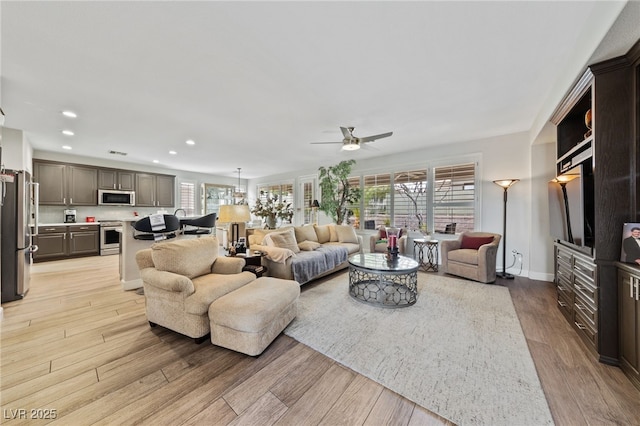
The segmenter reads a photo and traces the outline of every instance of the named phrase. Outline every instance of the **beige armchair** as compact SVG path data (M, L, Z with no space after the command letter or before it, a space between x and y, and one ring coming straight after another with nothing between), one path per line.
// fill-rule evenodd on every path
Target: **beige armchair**
M136 260L143 283L146 302L146 312L149 323L152 327L159 325L195 339L196 343L202 343L211 330L208 312L210 304L217 299L255 280L256 276L250 272L242 272L245 262L243 258L218 256L219 247L217 238L208 236L203 238L166 241L153 244L151 248L142 250L136 253Z
M496 279L496 262L498 247L501 239L501 235L492 233L480 232L462 232L457 240L443 240L440 247L442 263L441 270L446 273L456 275L485 283L493 283Z
M381 230L385 229L382 225L376 232L376 233L370 236L370 253L387 253L387 243L386 239L381 240ZM407 230L403 228L402 231L402 236L398 240L398 250L399 254L404 255L406 251L407 239Z

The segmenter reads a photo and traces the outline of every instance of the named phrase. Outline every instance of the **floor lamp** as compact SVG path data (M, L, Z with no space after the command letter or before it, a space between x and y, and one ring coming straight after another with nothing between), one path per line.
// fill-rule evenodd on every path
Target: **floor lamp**
M504 202L503 219L503 251L502 253L503 269L501 273L497 273L497 277L507 279L512 279L515 277L513 275L506 273L506 245L507 241L506 236L507 201L507 192L510 187L519 181L519 179L507 179L503 180L496 180L492 182L498 185L504 189L504 194L503 198Z
M250 211L248 205L244 204L245 205L224 205L220 206L219 217L218 221L222 223L229 223L231 227L231 237L228 242L228 246L238 241L239 235L239 227L238 223L246 222L250 220Z

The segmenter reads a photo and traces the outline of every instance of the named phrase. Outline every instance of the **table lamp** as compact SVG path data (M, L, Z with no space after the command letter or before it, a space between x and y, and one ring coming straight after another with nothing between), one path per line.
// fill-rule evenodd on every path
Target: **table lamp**
M242 222L246 222L250 220L250 211L248 205L244 204L245 205L224 205L220 206L219 217L218 221L222 223L227 223L231 224L231 236L230 243L238 240L239 236L239 227L238 223Z

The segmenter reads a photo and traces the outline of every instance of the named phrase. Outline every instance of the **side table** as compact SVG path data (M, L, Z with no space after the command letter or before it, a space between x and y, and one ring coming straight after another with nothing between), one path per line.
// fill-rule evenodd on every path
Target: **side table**
M261 260L265 253L249 250L245 253L239 253L234 257L239 257L245 259L245 265L242 270L251 272L255 274L257 278L267 275L267 267L263 266Z
M429 271L438 272L438 261L439 255L438 240L414 239L414 253L417 247L418 251L418 262L421 268L425 271ZM426 247L426 262L425 259L425 255L424 250Z

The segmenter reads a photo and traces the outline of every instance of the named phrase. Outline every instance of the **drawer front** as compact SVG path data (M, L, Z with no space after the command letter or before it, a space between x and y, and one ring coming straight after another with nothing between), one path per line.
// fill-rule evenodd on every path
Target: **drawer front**
M574 288L575 292L580 294L583 298L587 300L593 305L597 308L597 289L594 284L594 282L586 278L577 272L574 276Z
M578 331L579 335L580 335L597 350L597 331L595 327L590 324L591 321L585 318L581 311L577 310L574 313L574 324Z
M591 282L595 282L595 273L596 267L594 263L581 258L576 256L574 259L574 270L585 278L585 280L590 280Z
M581 295L580 293L576 292L574 298L574 310L580 313L592 328L595 329L597 324L597 309L595 305Z
M67 226L39 226L38 229L38 234L55 233L66 233L67 229Z
M94 231L98 231L99 229L99 225L77 225L73 226L69 226L69 232L81 232Z
M574 298L572 293L568 294L563 294L565 293L558 292L557 300L557 304L559 309L566 318L571 322L573 322L573 312L572 312L574 301L573 303Z

